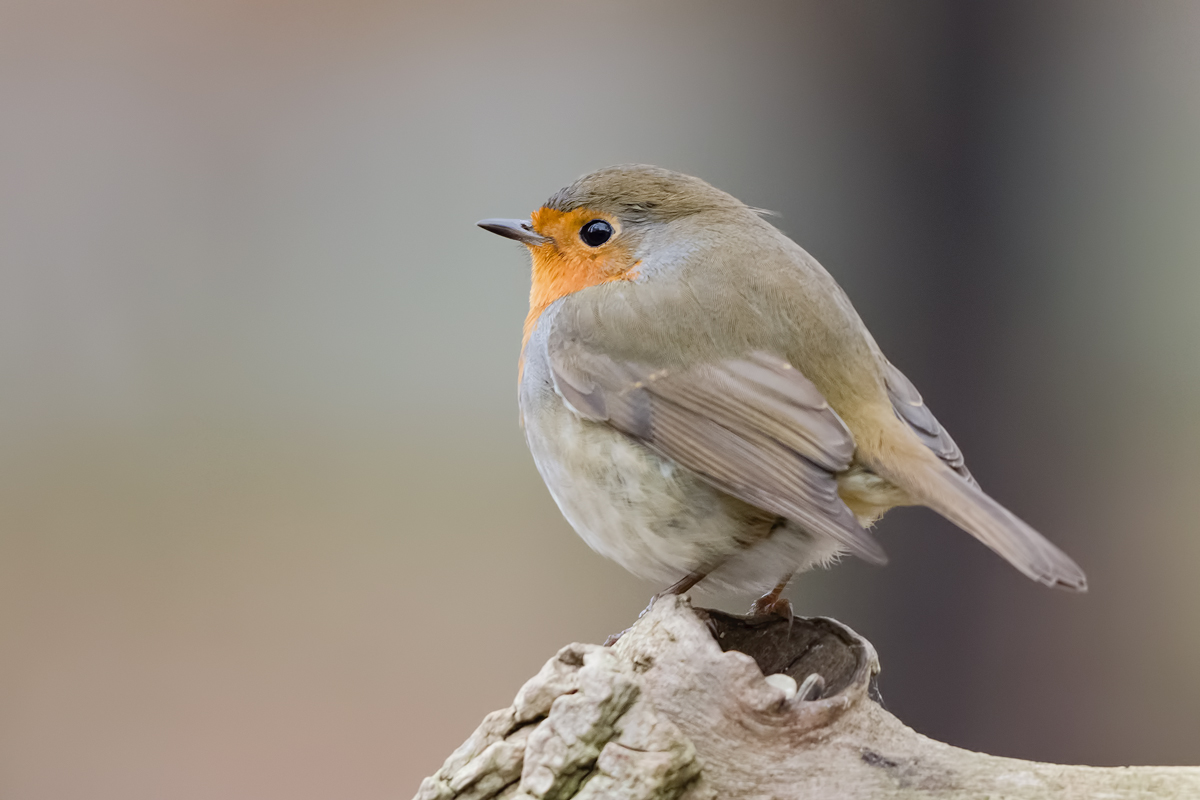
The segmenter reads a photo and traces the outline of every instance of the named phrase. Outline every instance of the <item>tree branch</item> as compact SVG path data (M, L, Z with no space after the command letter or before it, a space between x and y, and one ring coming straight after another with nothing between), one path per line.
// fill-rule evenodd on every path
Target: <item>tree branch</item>
M489 714L475 732L420 789L415 800L548 800L618 798L633 800L707 800L717 798L833 799L882 798L1200 798L1200 767L1102 768L1045 764L978 754L934 741L909 729L882 707L875 684L879 664L871 644L838 622L822 618L743 618L692 608L686 597L664 597L611 647L575 643L562 649L520 691L511 707Z

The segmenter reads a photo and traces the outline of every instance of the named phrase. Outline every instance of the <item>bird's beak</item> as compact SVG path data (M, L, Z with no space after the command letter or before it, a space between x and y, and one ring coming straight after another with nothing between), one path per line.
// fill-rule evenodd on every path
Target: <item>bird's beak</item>
M537 246L550 240L546 238L533 231L529 220L507 219L486 219L478 222L477 225L485 230L530 246Z

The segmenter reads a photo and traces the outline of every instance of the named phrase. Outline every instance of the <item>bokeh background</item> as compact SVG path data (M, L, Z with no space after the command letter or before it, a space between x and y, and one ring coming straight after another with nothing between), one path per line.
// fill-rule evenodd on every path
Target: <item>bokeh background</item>
M479 217L524 215L576 175L613 162L648 161L699 175L765 209L841 280L888 355L917 383L988 489L1070 552L1089 572L1091 593L1077 597L1036 586L929 511L897 510L880 527L893 563L881 570L850 562L796 582L791 595L801 613L835 615L874 640L888 707L921 732L967 747L1023 758L1099 764L1200 764L1200 250L1200 5L1189 1L504 3L234 0L3 0L0 4L0 796L7 798L403 798L563 643L599 640L625 627L656 590L588 551L560 517L525 451L515 406L516 362L529 278L522 248L473 228ZM697 598L737 610L750 598Z

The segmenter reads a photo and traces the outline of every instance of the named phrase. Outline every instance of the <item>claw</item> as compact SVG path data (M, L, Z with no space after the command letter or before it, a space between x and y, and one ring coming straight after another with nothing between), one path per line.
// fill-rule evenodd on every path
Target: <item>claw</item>
M750 608L749 616L759 616L772 615L779 616L789 621L793 619L793 608L791 602L785 598L768 594L755 601Z
M789 633L790 631L790 624L793 617L792 605L788 599L781 597L791 579L792 575L788 574L769 592L761 597L752 604L750 611L751 616L775 615L780 616L789 621Z
M638 619L640 619L649 613L653 608L656 602L665 597L675 594L669 590L665 590L652 596L648 604L638 615Z
M638 615L639 620L652 610L657 601L669 596L684 594L692 588L704 578L707 573L693 572L666 589L652 596L648 605ZM604 643L605 647L614 645L626 631L609 636Z
M627 629L618 633L610 635L607 637L603 644L604 647L610 647L616 644L620 639L629 629Z

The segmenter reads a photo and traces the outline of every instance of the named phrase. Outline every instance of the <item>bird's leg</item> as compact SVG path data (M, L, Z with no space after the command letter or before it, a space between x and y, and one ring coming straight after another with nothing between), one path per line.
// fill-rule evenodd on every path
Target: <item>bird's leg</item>
M708 570L704 571L695 571L690 573L654 597L657 599L666 596L684 594L692 588L707 576Z
M793 617L792 605L789 600L781 596L795 573L789 573L768 593L761 597L752 604L750 611L750 616L757 616L769 614L778 615L790 621Z
M668 596L685 594L687 592L707 576L709 570L703 571L693 571L666 589L653 596L648 606L639 615L639 619L651 610L656 602L660 599Z
M693 571L666 589L653 596L648 605L638 616L638 620L648 613L659 599L669 596L684 594L706 577L710 570L703 571ZM616 643L625 632L610 635L603 644L607 647Z

